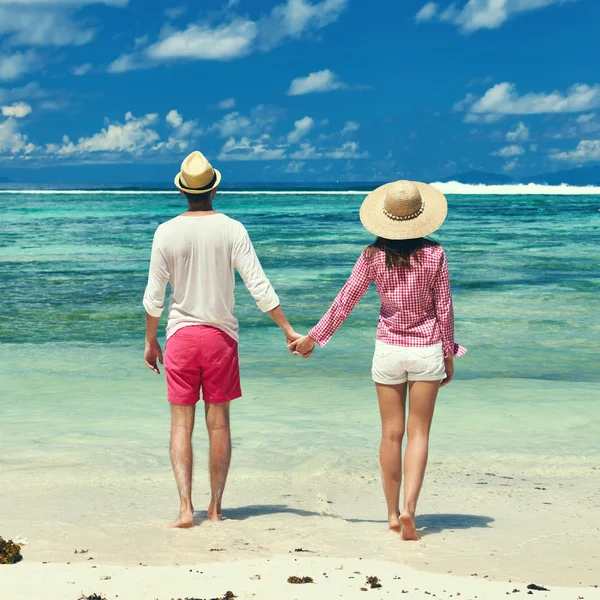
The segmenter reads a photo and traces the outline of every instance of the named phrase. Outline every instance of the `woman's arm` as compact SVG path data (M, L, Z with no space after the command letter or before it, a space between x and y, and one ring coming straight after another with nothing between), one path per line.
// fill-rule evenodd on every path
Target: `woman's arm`
M340 292L333 302L331 307L318 323L308 334L311 339L322 347L329 341L336 331L350 314L355 307L366 292L372 280L370 270L369 262L362 253L353 269L352 273Z
M454 319L453 306L449 275L446 255L442 249L440 262L433 286L434 306L437 320L441 330L442 342L445 357L452 356L460 356L466 353L466 349L454 342Z

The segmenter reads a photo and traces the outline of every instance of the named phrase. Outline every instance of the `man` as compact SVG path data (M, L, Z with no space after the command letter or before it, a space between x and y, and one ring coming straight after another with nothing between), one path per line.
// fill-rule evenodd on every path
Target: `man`
M162 349L157 339L157 327L164 305L166 285L170 283L172 288L167 329L167 343L164 364L172 416L170 454L180 498L180 513L170 527L193 527L192 480L193 451L192 442L196 406L202 390L210 448L210 474L211 498L207 518L212 521L222 520L221 502L230 464L231 448L229 412L230 402L241 396L238 356L238 323L234 313L234 268L237 269L260 309L271 317L283 330L289 343L298 338L281 309L278 297L264 273L247 232L242 224L214 210L212 203L221 179L221 173L212 167L202 153L195 151L185 159L174 183L188 200L188 211L158 227L154 236L148 282L144 297L146 316L145 362L150 369L159 374L158 362L163 363Z

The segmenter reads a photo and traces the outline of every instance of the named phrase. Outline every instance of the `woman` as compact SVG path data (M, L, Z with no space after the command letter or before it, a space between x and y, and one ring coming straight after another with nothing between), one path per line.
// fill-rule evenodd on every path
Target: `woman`
M453 357L463 355L467 350L454 342L454 319L446 256L441 245L425 238L441 226L447 216L447 203L443 193L430 186L419 182L397 181L379 187L366 198L360 210L360 218L366 229L378 237L376 241L361 253L350 277L328 311L310 333L289 345L292 350L306 357L310 356L316 343L323 347L351 312L373 281L382 300L372 374L376 386L382 423L380 461L390 529L400 533L403 540L418 540L415 523L416 508L426 469L430 428L439 387L450 383L454 372ZM404 460L404 502L402 512L399 506L402 471L402 442L405 430L405 408L408 387L409 411L407 425L408 440Z

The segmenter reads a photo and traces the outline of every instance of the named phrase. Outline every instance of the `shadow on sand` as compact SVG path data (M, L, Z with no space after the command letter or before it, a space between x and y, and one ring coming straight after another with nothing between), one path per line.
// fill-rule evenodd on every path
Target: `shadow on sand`
M493 518L479 515L459 514L426 514L424 515L418 515L416 519L416 525L420 535L427 535L435 533L440 533L446 530L461 530L475 528L487 528L490 523L494 522Z
M351 518L345 519L338 515L321 512L309 511L288 506L284 504L276 504L274 505L251 505L243 507L228 508L224 515L226 520L239 521L277 514L289 514L304 517L321 517L345 520L349 523L371 523L386 524L387 520L375 519L365 519ZM473 528L487 528L495 519L486 516L463 514L427 514L417 516L416 523L420 536L454 530L461 530ZM195 520L203 521L208 517L206 511L197 511L194 516Z

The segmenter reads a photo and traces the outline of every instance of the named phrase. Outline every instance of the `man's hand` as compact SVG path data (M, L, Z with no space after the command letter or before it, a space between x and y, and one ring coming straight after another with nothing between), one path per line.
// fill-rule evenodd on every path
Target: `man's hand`
M163 362L163 355L161 347L158 341L155 338L154 340L146 341L144 356L145 363L151 370L157 374L161 374L157 363L158 361L162 366Z
M286 339L286 343L291 352L294 353L294 352L291 348L291 344L303 336L292 329L285 331Z
M450 353L444 360L445 365L446 377L441 383L442 387L449 384L452 380L454 375L454 370L453 357Z
M306 335L300 337L295 341L288 345L291 351L296 355L300 354L304 358L308 358L313 353L315 346L315 342L310 336Z

